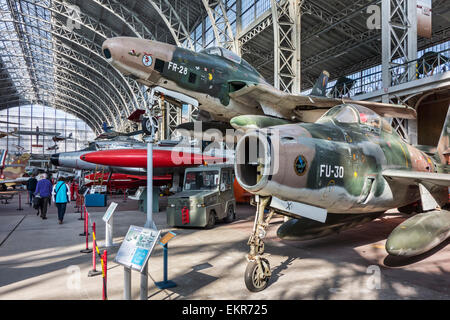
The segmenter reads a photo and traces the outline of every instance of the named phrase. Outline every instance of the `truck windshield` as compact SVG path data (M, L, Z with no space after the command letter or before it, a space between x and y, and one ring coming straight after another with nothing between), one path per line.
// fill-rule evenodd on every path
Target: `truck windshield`
M219 183L219 171L199 171L197 172L187 172L186 174L184 188L186 190L211 190L216 189Z

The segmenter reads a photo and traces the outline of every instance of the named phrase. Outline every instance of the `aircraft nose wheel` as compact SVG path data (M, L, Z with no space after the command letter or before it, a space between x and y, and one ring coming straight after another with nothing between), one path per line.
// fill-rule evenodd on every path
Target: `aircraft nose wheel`
M155 134L158 130L158 121L155 117L152 117L148 118L143 118L142 123L142 129L146 135L151 135Z
M252 234L249 239L248 244L250 247L250 252L247 256L248 263L244 277L245 284L248 290L252 292L258 292L264 290L267 286L271 276L270 265L267 259L263 258L264 250L264 245L263 238L264 238L271 219L274 214L274 210L270 210L265 220L265 209L270 202L271 198L269 197L262 198L257 199L257 207L254 225Z
M260 258L260 264L256 261L250 261L247 265L244 278L247 289L252 292L258 292L264 290L267 286L269 282L270 278L270 266L268 260L264 258Z

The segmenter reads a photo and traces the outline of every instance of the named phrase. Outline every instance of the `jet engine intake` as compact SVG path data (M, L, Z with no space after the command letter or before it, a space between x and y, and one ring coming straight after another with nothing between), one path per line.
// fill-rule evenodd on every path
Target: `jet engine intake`
M267 134L260 131L255 131L245 135L237 144L235 158L235 171L237 180L241 186L251 192L258 192L266 186L272 173L272 150L270 137Z

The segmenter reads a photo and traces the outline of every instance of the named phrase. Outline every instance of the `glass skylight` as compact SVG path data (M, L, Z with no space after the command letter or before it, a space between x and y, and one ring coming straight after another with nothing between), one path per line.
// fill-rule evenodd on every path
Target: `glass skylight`
M10 76L21 100L28 101L44 101L54 89L54 77L51 26L51 12L48 8L52 5L50 0L44 0L36 2L36 4L32 1L16 1L0 0L0 47L1 57L4 67Z

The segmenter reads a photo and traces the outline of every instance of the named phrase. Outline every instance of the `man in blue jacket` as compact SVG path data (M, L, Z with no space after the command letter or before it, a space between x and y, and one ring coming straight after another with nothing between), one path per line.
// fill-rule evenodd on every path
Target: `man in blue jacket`
M70 189L68 185L66 183L64 178L60 177L54 187L52 193L53 199L57 207L58 211L58 220L59 224L62 224L63 222L64 217L66 209L66 204L71 201L70 200Z
M40 196L42 200L41 199L40 207L41 219L46 220L47 209L51 199L52 191L53 186L51 181L49 179L49 174L45 172L44 178L38 181L35 192L35 196Z

